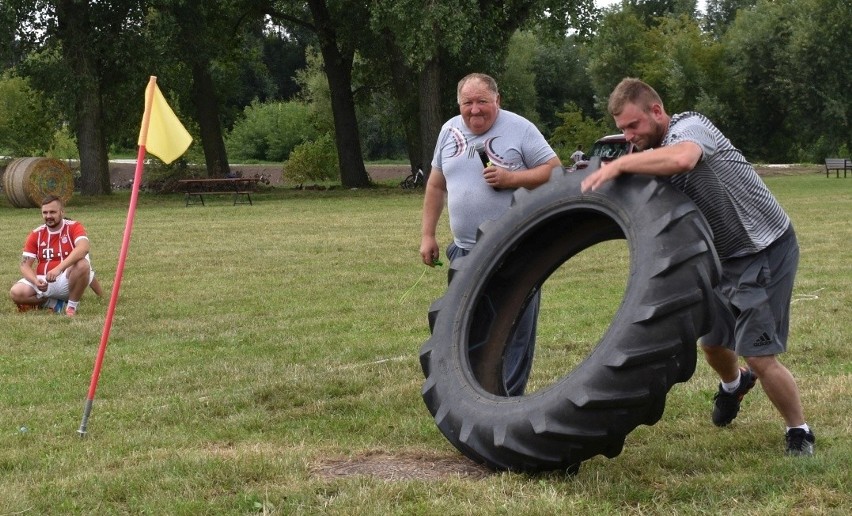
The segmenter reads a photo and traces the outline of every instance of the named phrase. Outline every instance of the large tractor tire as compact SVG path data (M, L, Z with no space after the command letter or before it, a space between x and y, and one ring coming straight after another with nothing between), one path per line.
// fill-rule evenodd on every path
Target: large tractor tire
M554 470L577 471L581 462L599 454L612 458L621 452L626 436L639 424L653 425L662 417L667 393L675 383L687 381L695 371L697 338L708 330L711 321L707 306L721 269L707 222L692 201L667 183L648 176L626 175L606 184L597 191L581 194L580 181L600 166L595 160L587 170L571 173L556 168L549 182L532 191L517 190L512 207L498 220L483 224L471 254L452 263L447 293L431 305L429 318L432 335L421 347L420 360L426 378L421 394L440 431L464 455L493 469L530 472ZM601 242L626 238L630 258L629 275L624 296L606 332L587 357L553 384L525 396L507 397L502 386L502 356L515 321L531 297L555 270L578 253Z

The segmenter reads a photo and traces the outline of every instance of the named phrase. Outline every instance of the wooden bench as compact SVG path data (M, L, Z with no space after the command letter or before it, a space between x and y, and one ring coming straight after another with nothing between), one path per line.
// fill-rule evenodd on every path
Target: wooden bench
M852 162L847 158L826 158L825 161L826 177L829 177L829 172L833 170L836 172L836 177L839 178L839 174L842 169L844 173L844 178L846 177L847 171L852 172Z
M178 181L179 189L185 193L185 206L195 205L199 202L204 206L204 195L226 194L233 195L233 204L252 204L251 194L255 192L259 177L249 178L235 177L237 178L203 178L183 179Z

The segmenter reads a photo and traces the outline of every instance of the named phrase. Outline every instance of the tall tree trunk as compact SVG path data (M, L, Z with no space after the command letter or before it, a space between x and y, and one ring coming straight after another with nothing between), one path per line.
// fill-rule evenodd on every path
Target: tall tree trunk
M362 154L354 99L351 89L354 51L341 52L338 46L335 29L326 5L323 0L309 0L308 4L316 24L316 29L330 90L335 130L335 138L342 185L348 188L357 188L370 186L370 180L365 168Z
M328 50L325 46L322 50L330 89L335 131L335 138L342 183L344 187L351 188L365 187L370 186L370 181L364 164L354 100L351 90L351 60L348 66L340 62L339 56L336 52L331 56L327 55Z
M63 57L73 74L74 116L74 125L80 157L81 191L83 195L109 194L111 190L107 148L103 129L103 118L101 98L101 89L94 59L90 52L91 47L86 39L93 30L88 22L88 4L67 0L62 0L57 3L57 17L59 21L59 29L58 34L63 44Z
M80 88L76 96L77 116L75 127L77 136L77 145L80 156L80 190L83 195L92 195L107 194L111 192L108 152L102 127L102 107L100 101L99 89L95 86L91 88ZM76 75L78 79L81 75L79 71ZM78 84L85 83L79 80Z
M397 111L404 131L407 153L412 171L421 168L428 174L431 154L423 154L420 132L419 109L419 97L416 93L418 88L417 81L417 74L406 64L402 51L396 43L392 33L385 31L383 35L390 65L389 67L392 78L391 83Z
M196 118L199 126L208 177L223 177L229 174L230 170L219 118L218 103L213 80L209 70L209 61L193 60L191 65L193 78L192 87L192 96L196 111Z
M424 66L419 77L420 120L421 150L422 155L428 159L433 155L440 129L444 122L441 107L441 85L440 62L437 57L432 57ZM429 166L423 171L428 173Z

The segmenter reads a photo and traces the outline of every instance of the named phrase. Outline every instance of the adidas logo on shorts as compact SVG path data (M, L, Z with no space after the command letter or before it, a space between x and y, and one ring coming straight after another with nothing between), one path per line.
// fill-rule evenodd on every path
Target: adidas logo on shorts
M766 332L764 332L755 340L753 344L755 347L759 347L764 346L771 344L772 340L771 339Z

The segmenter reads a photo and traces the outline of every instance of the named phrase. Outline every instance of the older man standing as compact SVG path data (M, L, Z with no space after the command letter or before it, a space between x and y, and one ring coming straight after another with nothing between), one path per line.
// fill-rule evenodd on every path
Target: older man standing
M560 160L536 126L521 116L500 108L500 94L495 80L487 75L473 72L458 82L457 93L460 114L445 123L439 135L424 198L420 254L423 262L431 267L440 256L436 230L446 196L451 230L454 238L445 251L450 260L467 255L474 246L478 227L484 222L497 219L510 207L513 191L518 188L532 189L548 181L553 169L561 166ZM532 364L540 295L536 293L517 325L512 341L507 345L504 361L504 387L509 397L523 394Z

